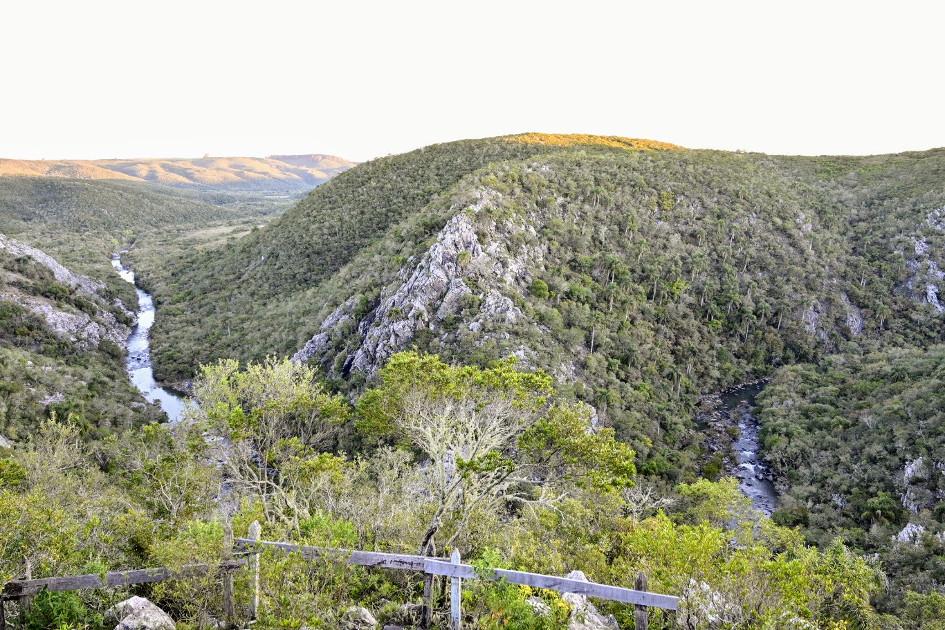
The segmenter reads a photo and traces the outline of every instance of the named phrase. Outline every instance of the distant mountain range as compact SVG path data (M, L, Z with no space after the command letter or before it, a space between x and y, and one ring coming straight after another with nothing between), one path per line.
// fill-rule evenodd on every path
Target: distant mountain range
M0 159L0 176L27 176L101 180L116 180L154 183L178 187L219 189L235 191L294 191L310 189L355 165L355 163L336 156L313 154L271 156L263 158L253 157L207 157L195 159L45 160Z

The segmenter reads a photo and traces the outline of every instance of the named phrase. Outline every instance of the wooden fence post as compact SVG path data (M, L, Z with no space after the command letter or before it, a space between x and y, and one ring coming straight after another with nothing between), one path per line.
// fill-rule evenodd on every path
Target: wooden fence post
M426 573L424 576L424 582L423 605L421 613L421 628L428 630L432 625L434 578L432 574Z
M635 625L635 630L648 630L648 607L637 604L635 607L634 617ZM643 572L639 572L636 578L635 585L635 589L639 591L647 591L648 583L647 577Z
M236 623L236 612L234 598L234 584L233 571L229 569L223 569L223 604L224 616L227 627L235 627ZM233 558L233 536L231 523L227 522L225 529L224 545L223 556L224 562Z
M260 600L260 551L254 550L250 557L250 568L252 595L249 608L249 617L252 621L257 619L258 611ZM254 542L259 542L261 534L261 526L258 521L254 521L249 528L248 538Z
M451 577L451 584L450 600L451 604L451 630L461 630L462 625L461 616L461 585L462 579L459 577ZM455 565L461 564L461 553L455 548L451 554L451 563Z

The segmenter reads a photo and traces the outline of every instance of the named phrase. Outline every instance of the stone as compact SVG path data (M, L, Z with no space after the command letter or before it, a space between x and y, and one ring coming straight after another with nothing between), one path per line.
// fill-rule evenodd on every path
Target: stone
M526 599L526 603L531 607L535 614L541 617L547 617L551 615L551 608L547 602L536 596L531 596Z
M740 627L744 621L740 603L726 594L716 590L706 582L691 579L681 598L680 607L676 617L678 626L682 628L704 628L717 629L735 627Z
M895 537L896 541L903 543L919 544L922 536L925 532L925 527L920 524L912 522L908 522L903 528Z
M568 630L619 630L619 626L615 618L611 615L602 615L593 604L589 602L587 596L575 593L564 593L561 598L570 606L571 610L568 621ZM564 577L568 579L588 582L587 576L581 571L574 570Z
M342 617L342 627L346 630L365 630L377 628L378 622L370 610L360 606L352 606L345 611Z
M145 598L134 596L111 607L106 613L106 619L119 620L114 630L176 630L176 625L167 613Z

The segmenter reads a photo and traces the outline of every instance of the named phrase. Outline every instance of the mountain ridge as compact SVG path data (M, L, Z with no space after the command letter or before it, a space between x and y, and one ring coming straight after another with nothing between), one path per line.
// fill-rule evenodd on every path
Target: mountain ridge
M241 157L163 158L84 160L23 160L0 158L0 176L60 177L78 179L109 180L157 184L186 188L234 190L278 190L297 191L315 187L356 164L336 156L324 154L301 154L262 157Z

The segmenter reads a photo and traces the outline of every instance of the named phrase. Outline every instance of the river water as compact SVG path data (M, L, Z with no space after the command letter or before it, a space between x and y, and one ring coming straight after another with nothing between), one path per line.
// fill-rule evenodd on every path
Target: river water
M114 254L111 261L114 268L121 277L135 287L138 301L137 322L126 342L127 356L126 369L130 379L148 402L159 403L171 423L178 422L188 404L185 399L160 386L154 378L150 348L149 332L154 323L156 312L152 296L136 284L134 271L122 265L120 254Z
M728 416L729 420L739 428L739 434L733 445L737 461L736 476L739 480L742 492L751 500L754 507L768 516L772 514L777 505L777 494L771 479L771 473L760 453L761 447L759 421L755 415L756 397L763 388L765 383L755 383L726 391L721 396L722 405L720 411Z

